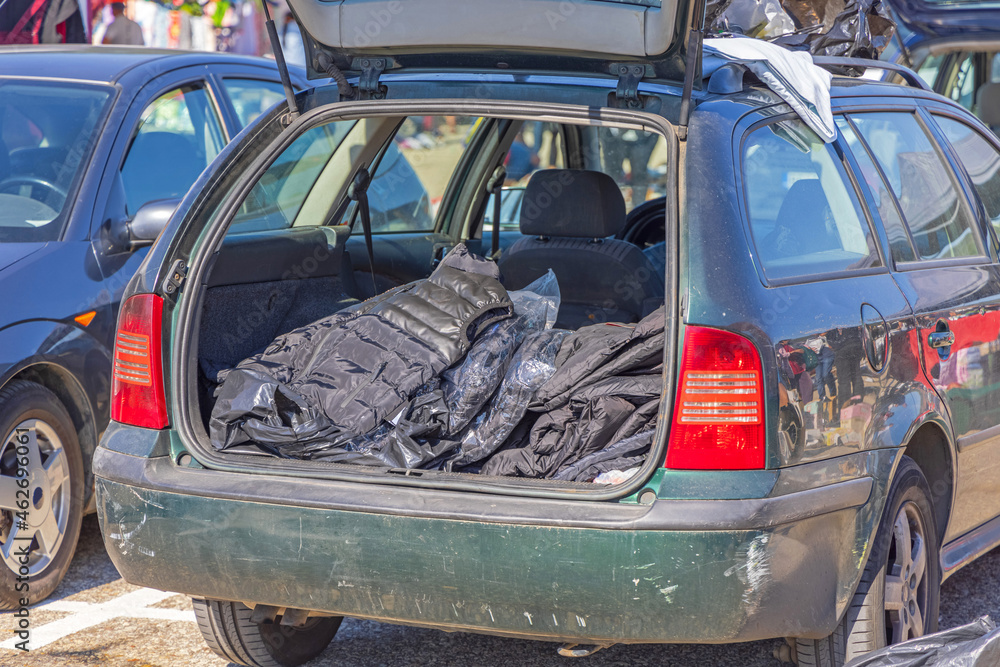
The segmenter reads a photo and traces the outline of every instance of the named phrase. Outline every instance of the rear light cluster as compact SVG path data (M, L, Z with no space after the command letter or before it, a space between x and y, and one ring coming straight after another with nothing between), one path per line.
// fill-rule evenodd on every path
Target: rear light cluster
M721 470L758 469L764 467L765 440L762 369L760 356L753 344L742 336L727 331L688 325L685 334L680 371L680 378L665 466L674 469Z
M115 341L112 387L111 419L119 422L147 428L162 429L168 425L162 368L162 356L161 335L163 302L161 297L151 294L141 294L129 298L121 307Z

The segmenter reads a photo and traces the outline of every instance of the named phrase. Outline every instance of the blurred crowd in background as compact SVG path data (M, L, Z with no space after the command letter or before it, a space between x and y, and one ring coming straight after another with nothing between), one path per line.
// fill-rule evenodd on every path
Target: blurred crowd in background
M259 0L129 0L125 2L113 2L109 0L6 0L0 4L0 44L38 44L83 43L128 45L229 52L252 55L266 55L271 52L264 25L264 14ZM300 34L284 0L267 0L282 40L286 59L300 65L304 64L304 53Z

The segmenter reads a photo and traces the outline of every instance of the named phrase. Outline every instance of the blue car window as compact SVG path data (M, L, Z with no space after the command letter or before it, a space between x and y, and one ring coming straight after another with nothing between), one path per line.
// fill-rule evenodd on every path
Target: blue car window
M978 132L964 123L949 118L937 116L936 120L964 166L977 191L992 225L1000 237L1000 153Z
M145 108L121 169L122 182L125 190L127 210L131 216L143 205L151 201L182 197L205 168L226 144L221 123L206 90L201 85L189 85L174 89L160 96Z
M950 88L947 92L950 97L965 108L970 110L973 108L974 94L976 87L976 54L966 54L956 67Z
M960 194L950 169L924 129L912 113L857 113L851 117L886 177L896 197L920 259L945 259L980 256L984 254L972 223L971 213Z
M275 104L285 99L284 90L280 82L276 82L256 79L238 78L227 78L223 78L223 84L234 107L241 126L245 127Z
M97 139L98 129L111 95L109 87L56 82L0 81L0 242L43 242L58 239L74 198L72 194L80 180Z
M945 56L942 54L928 56L920 65L915 72L926 82L928 86L933 88L936 83L942 62Z
M831 146L825 143L800 120L788 120L758 128L745 140L743 151L743 167L751 233L765 276L771 281L879 267L882 263L856 191L848 176L845 166Z

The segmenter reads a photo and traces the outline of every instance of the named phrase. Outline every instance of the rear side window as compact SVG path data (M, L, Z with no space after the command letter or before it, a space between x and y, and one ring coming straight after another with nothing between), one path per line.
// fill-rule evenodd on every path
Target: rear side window
M898 201L919 258L925 260L983 256L968 207L963 202L950 168L914 115L910 113L871 113L851 115L851 117L879 165Z
M223 84L231 100L241 125L245 127L275 104L285 99L283 86L278 82L255 79L231 78L223 78Z
M854 187L843 164L831 145L826 144L800 120L778 122L753 131L744 143L743 164L751 233L764 271L769 281L784 280L811 275L864 269L881 266L881 261Z
M333 155L355 123L351 121L340 121L310 129L297 138L271 165L256 184L242 205L232 224L231 232L236 233L287 228L293 225L306 199L312 191L320 175L328 166ZM323 223L322 217L316 216L309 221L315 226ZM342 166L342 171L347 171L349 163Z
M979 133L964 123L946 117L934 117L963 164L984 205L986 213L999 237L1000 235L1000 153Z

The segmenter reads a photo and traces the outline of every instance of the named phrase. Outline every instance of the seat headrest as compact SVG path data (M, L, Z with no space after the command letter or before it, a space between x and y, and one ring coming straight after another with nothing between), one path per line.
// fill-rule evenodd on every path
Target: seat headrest
M983 123L992 127L1000 126L1000 83L985 83L978 89L976 102L979 116Z
M546 169L534 172L527 185L521 207L519 224L521 233L530 236L572 237L581 238L604 238L618 233L623 227L626 215L624 198L614 179L601 172L586 170L556 169Z

